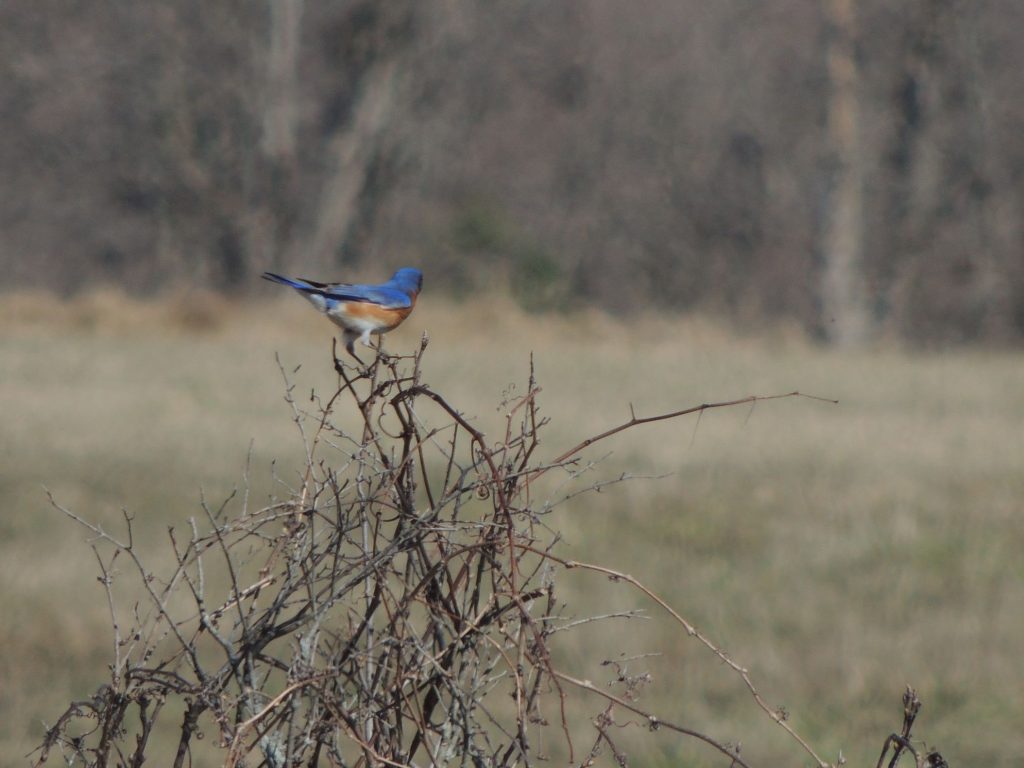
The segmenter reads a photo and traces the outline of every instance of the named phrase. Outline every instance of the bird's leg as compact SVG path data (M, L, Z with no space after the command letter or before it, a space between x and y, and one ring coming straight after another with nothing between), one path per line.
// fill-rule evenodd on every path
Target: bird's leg
M372 338L371 331L367 330L361 335L360 340L362 344L375 352L375 359L380 357L381 351L380 344L374 345Z
M361 365L365 367L365 363L355 352L354 347L354 343L357 337L355 334L352 334L346 330L343 336L345 347L349 354L357 360Z
M378 335L376 348L377 356L385 362L387 362L391 359L389 355L384 351L383 346L383 342L384 336L382 333Z

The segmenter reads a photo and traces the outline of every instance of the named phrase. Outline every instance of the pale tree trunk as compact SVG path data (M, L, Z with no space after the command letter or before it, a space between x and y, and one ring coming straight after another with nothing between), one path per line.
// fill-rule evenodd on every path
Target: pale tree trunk
M865 342L870 331L863 258L864 159L860 133L858 96L858 73L855 52L855 0L826 0L831 29L827 55L831 92L828 108L828 128L833 164L833 171L826 210L822 243L823 264L821 290L822 324L826 337L838 346L854 346Z
M371 161L378 147L380 137L392 114L398 66L395 59L377 63L361 79L360 92L349 126L330 139L323 161L329 165L329 172L323 187L313 225L313 232L303 260L329 269L337 263L335 253L345 237L356 215L359 195L365 184Z
M297 84L297 73L301 50L301 31L305 0L268 0L268 42L265 63L266 82L262 110L259 174L248 174L249 184L257 184L257 190L248 190L249 205L241 219L245 251L250 262L264 268L283 269L282 251L291 238L298 196L297 134L299 118Z
M263 121L263 151L269 157L279 161L289 161L294 157L296 145L297 106L296 101L296 74L300 48L300 34L304 0L269 0L270 20L270 35L268 59L268 89Z

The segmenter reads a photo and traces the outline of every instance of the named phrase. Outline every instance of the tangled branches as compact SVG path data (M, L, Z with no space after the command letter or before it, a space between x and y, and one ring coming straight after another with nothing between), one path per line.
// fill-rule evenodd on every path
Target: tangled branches
M555 731L570 762L591 766L601 755L625 763L612 734L619 715L705 742L732 765L748 766L736 747L643 710L634 692L643 682L619 671L618 689L596 686L559 668L552 652L552 636L581 624L563 618L553 577L560 568L580 568L625 582L649 596L743 680L758 705L820 766L828 765L757 692L748 673L638 580L605 568L562 559L555 551L559 536L544 524L549 507L533 503L530 486L553 469L571 469L584 447L626 429L651 421L765 398L710 404L649 418L635 417L545 462L537 460L538 434L543 429L532 372L525 395L506 404L504 435L491 443L454 406L420 380L425 341L411 357L380 356L367 370L354 370L335 360L339 386L326 402L313 395L307 410L288 385L287 398L305 446L304 467L283 500L251 510L247 494L236 517L203 505L204 516L168 533L173 562L161 570L143 559L133 537L134 520L125 514L123 534L115 535L61 508L91 532L112 619L113 649L110 680L91 699L74 702L48 730L35 758L41 766L57 749L68 764L138 766L153 757L153 734L161 728L174 733L173 761L162 755L160 764L189 765L196 740L211 732L226 766L531 766L542 758L536 746L541 729ZM600 702L590 721L596 736L584 746L575 745L566 703L573 693ZM126 612L116 590L127 573L135 575L142 598ZM180 720L160 720L167 711L180 711ZM344 414L356 417L355 428L343 426ZM892 744L907 747L910 731Z

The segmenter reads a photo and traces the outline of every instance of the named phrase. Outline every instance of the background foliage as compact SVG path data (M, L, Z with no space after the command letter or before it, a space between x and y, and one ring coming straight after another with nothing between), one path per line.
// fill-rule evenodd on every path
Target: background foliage
M458 293L508 284L531 309L587 302L626 313L643 304L711 311L749 323L784 317L828 339L847 321L825 283L838 248L847 241L854 264L845 277L870 331L922 341L1019 340L1024 332L1024 271L1020 185L1024 148L1020 130L1024 56L1014 31L1024 25L1024 9L1012 0L867 2L645 0L642 4L459 0L383 0L128 4L77 4L15 0L0 7L4 186L0 191L0 261L10 286L49 285L64 293L101 281L154 292L179 282L247 293L265 267L331 277L374 277L402 263L425 265L432 285Z

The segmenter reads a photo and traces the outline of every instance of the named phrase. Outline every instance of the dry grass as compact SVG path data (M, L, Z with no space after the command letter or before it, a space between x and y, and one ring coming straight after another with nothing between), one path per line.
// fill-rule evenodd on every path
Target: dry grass
M649 582L753 671L769 699L790 709L794 723L833 756L841 747L852 765L872 765L885 735L899 724L899 696L910 681L926 703L917 728L955 765L1015 766L1024 747L1024 672L1018 660L1024 637L1024 367L1021 354L970 352L920 355L887 348L846 356L816 348L793 334L743 336L691 317L618 322L598 313L528 318L504 299L470 305L441 304L426 297L409 322L388 338L388 346L408 348L428 329L427 379L488 431L499 428L502 390L525 379L529 352L535 353L543 409L553 420L544 445L550 452L624 419L632 402L640 415L716 399L798 390L840 398L840 406L790 400L627 432L593 452L595 480L628 471L668 476L619 485L560 510L553 522L566 534L566 556L607 563ZM156 304L136 303L107 292L67 303L46 295L5 297L1 302L0 453L0 575L5 653L0 668L0 754L16 765L68 698L88 695L102 681L108 646L105 609L91 554L77 531L48 508L42 487L88 518L112 522L124 504L154 544L194 512L201 488L210 499L223 499L240 480L251 440L253 494L273 493L272 460L282 475L298 462L299 443L285 406L274 351L295 374L300 392L333 385L328 359L331 328L291 295L257 307L186 295ZM751 705L737 682L658 622L623 623L619 636L582 634L564 651L584 678L606 679L600 660L615 653L662 652L630 669L650 668L655 677L644 704L723 739L742 738L746 756L756 765L777 765L786 743ZM622 585L609 584L601 595L571 572L560 580L579 614L598 605L638 605ZM679 764L678 741L644 734L633 745L634 765Z

